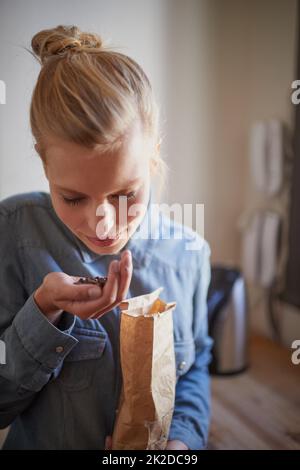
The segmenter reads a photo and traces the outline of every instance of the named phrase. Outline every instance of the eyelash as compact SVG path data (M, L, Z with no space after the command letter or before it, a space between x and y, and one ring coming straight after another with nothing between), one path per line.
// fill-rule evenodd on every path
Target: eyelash
M62 197L65 203L72 206L76 206L80 204L84 199L85 198L79 198L69 199L63 196ZM136 195L136 192L132 192L125 195L127 198L127 200L130 200L135 199ZM119 197L119 195L115 195L117 196L111 196L114 197Z

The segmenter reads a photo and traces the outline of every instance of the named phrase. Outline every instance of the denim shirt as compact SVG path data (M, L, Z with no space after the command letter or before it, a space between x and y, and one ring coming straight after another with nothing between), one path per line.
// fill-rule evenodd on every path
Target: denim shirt
M0 429L11 425L3 449L103 449L106 436L112 434L122 382L119 349L120 309L114 308L99 319L82 319L64 311L56 326L50 323L35 302L33 295L47 273L56 271L78 276L106 276L109 263L121 255L97 255L80 241L55 214L48 192L37 191L10 196L0 202L0 338L5 347L5 361L0 359ZM210 416L210 387L208 367L211 356L212 341L207 332L207 291L210 280L210 249L207 241L185 226L172 221L160 211L152 211L151 196L147 211L136 233L123 248L132 250L133 274L127 297L133 297L151 292L161 286L165 289L159 295L166 302L177 301L177 306L173 313L174 341L177 374L175 406L168 440L179 439L191 449L202 449L206 446ZM193 244L193 249L187 249L189 243ZM167 239L169 231L172 238Z

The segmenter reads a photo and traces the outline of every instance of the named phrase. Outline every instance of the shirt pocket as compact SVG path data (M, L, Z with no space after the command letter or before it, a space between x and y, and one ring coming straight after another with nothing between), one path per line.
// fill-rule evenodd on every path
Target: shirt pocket
M176 371L176 377L177 379L186 373L191 367L195 361L195 344L193 339L182 341L175 341L174 344L175 353Z
M94 360L103 360L103 355L108 339L106 332L90 329L78 327L74 327L71 334L79 341L76 345L64 360L63 366L57 379L60 386L66 391L79 391L87 388L90 384L97 366Z

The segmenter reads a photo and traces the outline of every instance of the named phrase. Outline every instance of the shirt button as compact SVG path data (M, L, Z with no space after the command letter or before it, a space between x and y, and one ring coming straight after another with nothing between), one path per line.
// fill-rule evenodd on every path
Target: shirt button
M59 347L56 347L56 352L58 353L62 353L64 350L65 349L61 346L57 346Z
M186 364L186 363L187 362L183 361L179 363L178 368L179 370L183 370L185 368Z

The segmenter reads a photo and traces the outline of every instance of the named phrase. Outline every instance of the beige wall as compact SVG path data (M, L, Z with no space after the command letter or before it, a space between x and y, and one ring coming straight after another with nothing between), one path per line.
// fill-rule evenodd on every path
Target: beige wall
M170 33L169 49L172 59L169 71L168 116L168 160L172 168L169 195L169 201L200 202L205 203L205 235L211 245L213 261L236 264L240 259L240 234L237 228L237 221L243 210L258 203L263 203L253 190L249 177L248 156L248 136L251 123L258 119L277 117L290 124L292 107L289 99L290 85L294 77L296 15L296 0L207 0L187 2L175 0L169 17Z
M255 190L251 181L247 155L249 128L254 121L260 119L276 118L282 120L292 133L294 110L290 100L291 82L296 78L296 0L290 0L256 0L251 2L231 0L223 3L220 12L221 50L220 75L225 77L225 84L221 91L221 119L225 124L222 129L219 149L223 148L226 164L236 167L235 178L232 172L227 180L228 199L222 181L222 175L226 174L225 168L220 172L219 185L223 187L224 197L230 207L229 213L234 227L234 221L239 212L239 208L244 204L245 209L260 207L273 208L281 212L285 218L284 233L286 233L288 209L286 197L288 190L282 192L275 198L269 200ZM248 285L251 310L251 323L253 328L267 335L271 335L264 290ZM300 316L298 310L287 305L277 303L277 310L282 342L290 346L293 339L298 338L300 334ZM238 259L239 251L239 236L235 230L232 241L228 244L228 248ZM219 240L220 246L215 257L224 259L226 241ZM225 222L219 205L216 209ZM227 224L227 235L231 229Z

